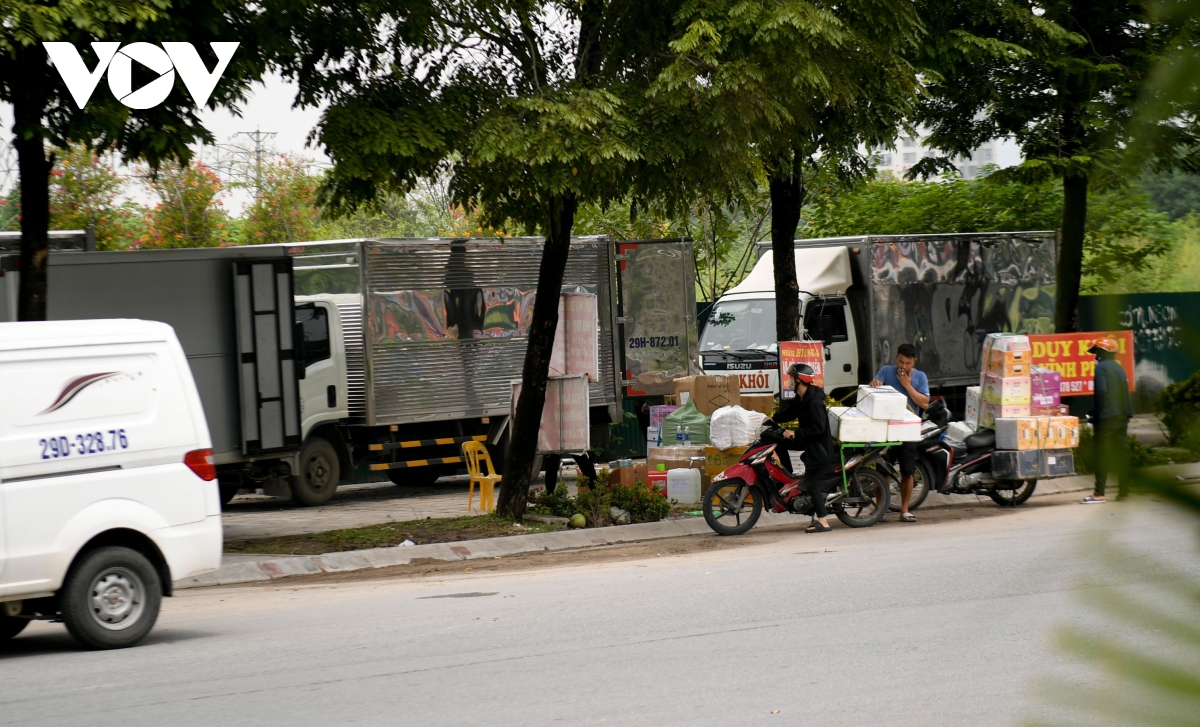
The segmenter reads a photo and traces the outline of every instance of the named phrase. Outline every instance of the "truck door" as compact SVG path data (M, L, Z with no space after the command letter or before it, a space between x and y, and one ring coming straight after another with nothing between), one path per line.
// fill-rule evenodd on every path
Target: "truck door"
M324 422L343 418L348 415L346 377L343 368L344 355L336 355L337 345L333 342L341 340L340 327L334 325L338 310L331 302L301 302L295 306L297 336L302 336L299 348L298 370L304 371L300 384L302 432L304 436L316 426Z
M691 241L675 239L618 243L619 318L624 369L623 384L629 397L674 393L674 378L696 373L697 341L694 265Z
M295 354L292 261L288 258L273 260L235 262L234 267L243 450L244 454L299 445L301 441L299 402Z
M840 387L852 387L858 384L858 365L857 344L851 315L845 298L840 296L822 296L810 300L805 310L803 323L806 334L811 340L822 340L826 347L826 357L824 373L825 389L828 393Z

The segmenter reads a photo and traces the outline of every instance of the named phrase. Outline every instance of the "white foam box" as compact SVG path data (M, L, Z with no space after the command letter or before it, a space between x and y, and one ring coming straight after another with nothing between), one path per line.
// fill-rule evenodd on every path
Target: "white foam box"
M978 428L979 424L981 401L981 392L979 386L969 386L966 390L965 424L971 427L973 431Z
M1039 431L1040 418L1032 417L1020 417L1018 418L999 418L994 420L994 428L996 435L996 445L998 449L1023 451L1039 449L1041 442Z
M922 441L922 419L915 414L906 411L904 417L896 420L889 420L887 431L887 441L898 442L911 442Z
M870 417L864 412L856 408L830 407L829 412L831 430L835 439L844 442L880 442L887 441L888 431L888 421Z
M870 418L882 420L902 420L907 408L907 399L906 395L889 386L879 387L860 386L857 395L856 408L864 413Z
M964 442L967 437L975 433L976 428L965 422L954 421L950 423L946 431L946 438L955 441Z

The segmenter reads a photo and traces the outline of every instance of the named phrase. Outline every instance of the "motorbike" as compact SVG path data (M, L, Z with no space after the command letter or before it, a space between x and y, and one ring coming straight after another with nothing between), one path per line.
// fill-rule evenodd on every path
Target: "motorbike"
M755 442L749 446L736 464L715 476L703 499L703 514L709 526L720 535L740 535L751 529L768 506L773 512L813 515L815 511L812 494L803 484L803 479L794 477L778 463L776 449L783 440L783 429L768 418L759 429ZM827 508L849 527L866 527L876 524L887 511L890 494L887 477L868 465L878 462L887 448L869 446L856 453L842 465L838 463L823 484L823 490L833 490L827 496Z
M992 477L991 454L996 450L995 433L990 429L981 430L967 437L964 442L945 439L943 435L949 426L950 418L943 402L938 400L931 403L923 415L922 439L919 444L913 496L910 501L910 510L915 509L931 490L943 494L967 494L986 495L999 505L1013 507L1022 504L1031 497L1037 486L1036 478L1021 480L1003 480ZM897 493L899 476L897 471L892 476L892 490Z

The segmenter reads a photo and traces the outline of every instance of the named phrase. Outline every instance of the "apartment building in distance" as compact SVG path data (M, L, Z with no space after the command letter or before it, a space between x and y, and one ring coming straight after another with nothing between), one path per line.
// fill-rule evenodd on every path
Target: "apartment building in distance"
M898 177L903 177L906 172L922 158L942 156L940 152L923 145L921 137L901 136L896 139L895 149L878 147L872 151L875 166L878 172L889 172ZM980 146L965 157L953 157L951 161L958 170L960 176L966 179L973 179L977 177L981 168L987 165L997 163L998 140L992 140Z

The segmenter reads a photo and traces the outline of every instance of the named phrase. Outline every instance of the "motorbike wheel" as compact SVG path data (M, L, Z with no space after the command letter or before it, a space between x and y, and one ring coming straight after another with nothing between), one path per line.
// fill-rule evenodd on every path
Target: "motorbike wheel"
M756 489L739 479L729 479L713 483L704 495L703 509L705 521L719 535L740 535L752 528L761 515L763 504L761 496Z
M1031 497L1036 488L1037 480L1029 480L1021 483L1016 489L1008 490L1001 490L994 488L988 494L996 504L1005 507L1015 507L1024 503Z
M925 466L918 462L914 475L914 488L910 499L909 510L916 510L925 500L931 490L930 484L933 479L929 476ZM890 493L889 510L896 512L901 511L902 496L900 482L894 479L890 479Z
M835 504L836 515L843 524L853 528L872 526L882 519L888 509L890 501L890 480L878 471L868 468L858 468L851 476L848 483L849 491L847 496Z

